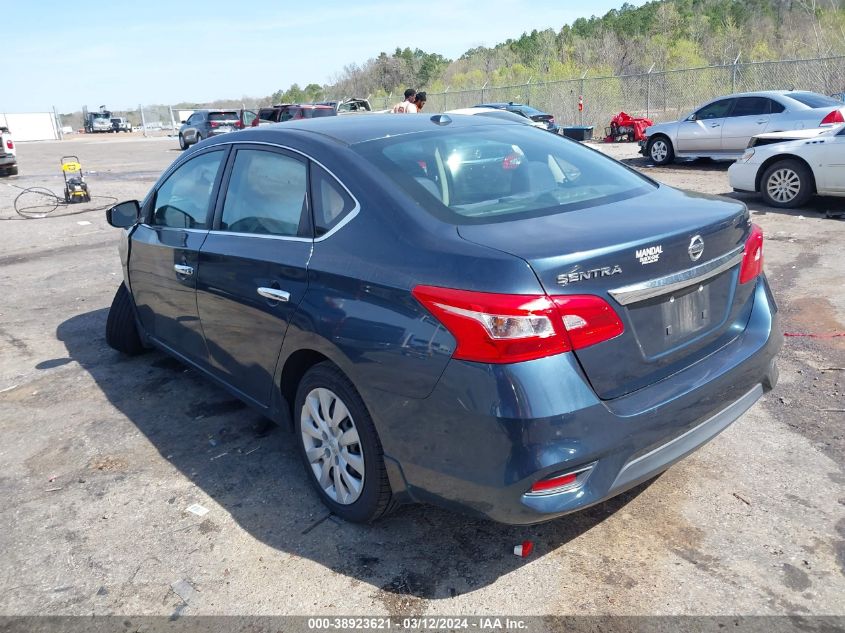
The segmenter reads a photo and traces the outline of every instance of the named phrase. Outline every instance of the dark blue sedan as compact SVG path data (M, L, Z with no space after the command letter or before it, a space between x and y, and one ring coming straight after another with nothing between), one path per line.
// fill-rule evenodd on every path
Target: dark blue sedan
M775 356L781 344L774 301L763 273L763 235L739 202L679 191L655 182L587 147L527 126L481 117L377 115L327 118L259 127L202 141L175 161L142 202L124 202L107 212L111 225L124 228L121 250L124 278L107 317L107 341L126 355L154 346L193 366L272 419L291 428L309 476L322 500L338 515L352 521L373 521L404 501L430 502L516 524L540 522L600 502L660 473L726 428L776 383Z

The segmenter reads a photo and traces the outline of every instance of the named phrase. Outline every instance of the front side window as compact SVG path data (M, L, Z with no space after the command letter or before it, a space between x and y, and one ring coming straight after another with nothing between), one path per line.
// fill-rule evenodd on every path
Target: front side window
M530 126L493 124L476 128L423 133L360 143L352 147L375 165L422 206L439 217L456 224L493 222L559 213L621 200L648 192L656 186L652 182L599 153L555 135L542 133Z
M705 120L726 117L730 111L734 101L734 99L723 99L710 104L699 110L696 114L696 120Z
M207 229L207 217L215 182L225 154L223 150L204 153L191 159L176 169L167 179L156 192L152 221L152 225L177 228Z
M307 216L307 168L304 162L280 153L262 150L243 149L237 151L223 206L220 229L234 232L281 236L299 236L308 235L310 231L310 222Z

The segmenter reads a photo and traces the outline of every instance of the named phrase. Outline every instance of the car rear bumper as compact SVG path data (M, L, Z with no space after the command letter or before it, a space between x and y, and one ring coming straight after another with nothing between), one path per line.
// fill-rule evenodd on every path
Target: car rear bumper
M776 307L764 277L759 278L755 292L754 307L746 330L729 344L698 363L658 383L613 400L598 400L573 355L568 353L528 362L500 366L451 361L431 396L422 400L399 399L382 394L371 407L382 441L394 489L415 500L467 511L504 523L527 524L545 521L598 503L653 477L701 446L733 422L778 381L774 360L783 340L777 326ZM527 494L534 483L550 476L574 471L593 466L577 487L554 494Z
M15 165L17 161L16 160L16 155L12 154L4 154L0 156L0 167L10 167Z

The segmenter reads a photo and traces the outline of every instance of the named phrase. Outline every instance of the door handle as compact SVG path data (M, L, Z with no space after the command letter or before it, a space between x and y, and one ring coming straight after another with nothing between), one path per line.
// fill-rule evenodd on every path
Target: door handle
M175 264L174 269L177 274L187 276L192 276L194 272L194 268L190 266L181 264Z
M720 124L716 123L715 124L711 124L712 129L713 128L720 127Z
M257 287L257 293L261 296L271 301L280 302L288 302L290 298L290 293L279 289L267 287Z

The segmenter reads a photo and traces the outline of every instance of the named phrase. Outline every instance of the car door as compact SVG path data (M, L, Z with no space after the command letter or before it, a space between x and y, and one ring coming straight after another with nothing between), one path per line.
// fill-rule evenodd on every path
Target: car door
M212 369L221 379L261 406L269 405L274 370L288 324L307 288L307 267L313 245L308 190L308 161L295 153L259 145L241 145L235 147L224 182L224 195L219 196L214 227L200 250L197 302Z
M700 153L707 154L719 154L722 150L722 130L725 120L729 116L735 101L734 97L718 100L704 106L686 120L679 124L676 146L678 152Z
M745 150L751 137L766 132L772 116L772 109L775 108L775 112L781 111L784 107L766 97L760 96L746 96L737 98L734 106L729 116L725 118L722 131L722 149L726 152L739 154Z
M836 136L828 137L823 145L820 145L820 157L817 165L813 165L818 190L838 194L845 194L845 127L843 127Z
M202 364L208 358L196 306L195 296L199 250L207 236L213 207L227 152L225 148L211 148L194 156L174 169L160 184L145 205L143 222L132 233L128 271L131 288L141 322L146 332L158 341L192 361Z

